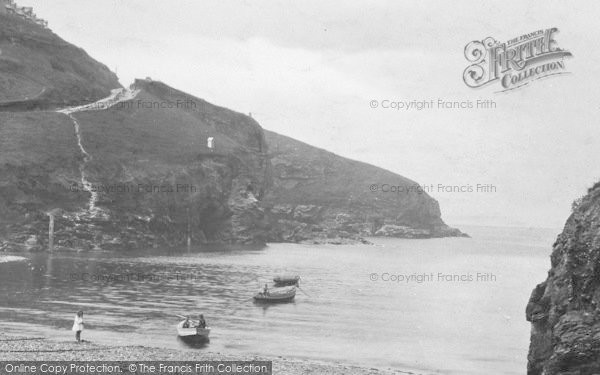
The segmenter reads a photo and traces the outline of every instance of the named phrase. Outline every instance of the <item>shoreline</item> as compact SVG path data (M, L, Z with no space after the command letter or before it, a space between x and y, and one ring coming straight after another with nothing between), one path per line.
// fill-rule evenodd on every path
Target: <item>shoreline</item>
M295 241L274 241L268 240L264 242L246 243L210 242L196 243L192 247L204 248L205 247L218 249L219 248L263 248L271 244L323 245L351 245L355 246L376 244L371 240L384 239L428 240L447 238L473 238L467 233L459 231L460 234L449 235L437 234L432 234L424 235L411 233L403 235L391 234L368 235L353 237L338 237L327 238L317 237ZM152 246L133 248L119 247L104 248L100 247L98 243L90 243L90 246L86 247L55 245L52 251L48 249L47 244L41 245L37 242L33 245L17 242L10 240L8 236L0 236L0 264L4 254L24 254L50 252L58 252L62 253L75 252L92 252L96 251L111 252L116 252L135 251L150 248L157 248L161 246ZM163 248L175 249L186 248L184 244L164 244Z
M274 358L267 358L249 355L237 356L200 350L188 349L174 350L140 345L132 346L107 346L87 341L80 343L74 341L55 340L45 337L34 337L22 336L0 333L0 361L221 361L260 360L273 362L273 374L298 375L312 373L327 375L381 375L396 374L421 375L415 372L386 369L380 369L335 363L327 363L314 360L305 360L285 358L278 356Z

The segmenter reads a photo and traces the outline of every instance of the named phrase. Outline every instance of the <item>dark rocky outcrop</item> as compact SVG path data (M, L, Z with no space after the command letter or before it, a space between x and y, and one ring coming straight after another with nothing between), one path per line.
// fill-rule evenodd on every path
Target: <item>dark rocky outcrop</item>
M574 203L572 215L568 219L563 231L556 240L551 257L551 268L545 281L537 286L533 291L526 309L526 319L532 323L531 340L528 361L528 375L553 375L557 374L572 375L591 375L600 373L600 183L589 190L587 195Z

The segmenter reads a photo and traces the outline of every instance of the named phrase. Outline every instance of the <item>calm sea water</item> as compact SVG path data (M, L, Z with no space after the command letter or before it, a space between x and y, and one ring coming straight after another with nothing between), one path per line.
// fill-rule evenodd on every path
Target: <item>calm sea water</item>
M181 348L187 346L176 337L177 314L204 313L212 330L210 344L193 349L232 354L257 354L275 359L279 356L412 371L425 374L522 374L525 370L530 327L525 320L524 310L532 288L546 277L551 246L559 230L474 227L463 228L474 237L423 240L373 239L375 246L310 246L290 244L272 244L263 249L203 249L117 253L64 253L27 255L27 261L0 263L0 326L4 332L50 336L66 340L72 337L71 327L74 311L85 310L86 329L82 337L98 343L147 345L169 348ZM296 273L302 276L301 291L293 303L267 306L256 305L249 299L263 284L279 273Z

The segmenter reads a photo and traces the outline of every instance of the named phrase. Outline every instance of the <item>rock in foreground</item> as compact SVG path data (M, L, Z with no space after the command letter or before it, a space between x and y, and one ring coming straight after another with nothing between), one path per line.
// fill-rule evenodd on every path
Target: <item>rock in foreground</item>
M597 183L586 196L574 203L573 212L555 243L551 257L551 269L546 280L535 288L526 309L526 319L532 323L530 348L528 359L528 375L553 375L557 374L572 375L588 375L600 373L600 183Z

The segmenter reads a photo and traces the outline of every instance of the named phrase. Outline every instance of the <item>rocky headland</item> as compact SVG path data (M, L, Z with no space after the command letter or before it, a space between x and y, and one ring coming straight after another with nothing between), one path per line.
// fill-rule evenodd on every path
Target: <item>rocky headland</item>
M465 236L460 230L447 226L442 220L439 204L424 191L416 189L418 183L378 167L341 157L327 151L270 131L265 131L265 138L269 148L272 171L272 184L262 203L273 226L269 233L269 240L274 242L343 243L359 241L366 237L377 236L408 238L423 238ZM383 184L404 188L408 192L396 193L371 190L371 185L379 186Z
M80 49L68 43L47 29L10 15L0 15L0 208L0 251L41 251L49 248L49 224L52 217L54 225L54 250L118 250L206 243L231 244L262 244L270 242L349 243L366 242L365 236L389 236L407 238L425 238L463 235L459 230L448 227L442 220L438 202L425 193L415 191L408 194L387 194L370 192L368 184L385 183L401 186L417 186L416 182L377 167L344 158L281 135L266 131L251 117L213 104L151 79L136 80L129 88L122 88L115 75ZM214 138L214 147L208 147L207 138Z
M591 375L600 373L600 183L596 183L584 197L575 201L573 205L573 211L566 223L563 231L558 237L553 247L551 258L551 267L546 280L538 285L533 291L526 309L526 318L531 324L531 338L527 371L528 375Z

